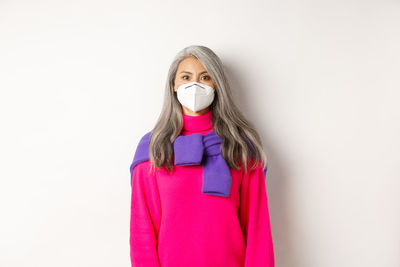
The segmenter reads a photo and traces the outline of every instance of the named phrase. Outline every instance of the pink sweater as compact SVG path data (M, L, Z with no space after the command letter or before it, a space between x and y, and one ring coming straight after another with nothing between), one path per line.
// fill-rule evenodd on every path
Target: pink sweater
M202 184L202 165L186 166L174 165L174 170L170 175L163 169L158 169L154 175L150 171L150 160L137 164L133 171L132 182L130 236L130 254L132 266L155 267L226 267L274 267L274 254L269 215L264 172L262 164L258 162L257 168L252 170L248 166L248 171L230 169L232 180L230 197L213 196L201 192ZM187 135L195 133L208 134L212 129L212 109L208 112L199 116L191 116L183 114L184 123L181 135ZM249 159L248 164L252 163L254 159Z

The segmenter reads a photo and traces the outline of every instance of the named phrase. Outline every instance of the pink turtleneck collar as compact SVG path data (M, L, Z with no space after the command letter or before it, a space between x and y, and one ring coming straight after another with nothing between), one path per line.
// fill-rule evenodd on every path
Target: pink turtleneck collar
M206 134L212 130L213 129L212 120L212 110L211 110L206 113L198 116L193 116L182 113L183 121L182 135L186 135L195 133L199 133Z

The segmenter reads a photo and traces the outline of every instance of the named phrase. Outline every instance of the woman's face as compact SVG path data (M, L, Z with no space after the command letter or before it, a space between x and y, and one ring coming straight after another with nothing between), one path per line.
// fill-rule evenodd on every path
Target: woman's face
M215 85L214 82L205 69L199 60L195 56L190 56L183 60L179 63L174 82L174 90L176 93L180 85L191 82L197 82L205 84L215 89ZM188 115L195 116L201 115L209 111L210 107L209 106L201 110L194 112L182 105L183 113Z
M205 84L215 89L213 80L209 75L201 63L196 57L190 56L179 63L174 82L174 91L177 92L178 87L183 84L196 81L197 82Z

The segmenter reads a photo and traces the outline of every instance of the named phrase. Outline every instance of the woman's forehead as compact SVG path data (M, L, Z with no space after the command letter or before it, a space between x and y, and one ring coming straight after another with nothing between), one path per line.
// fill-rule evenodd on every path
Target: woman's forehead
M186 58L179 63L178 68L178 72L184 71L191 72L192 70L201 71L205 71L205 69L201 62L196 58L191 56L191 57Z

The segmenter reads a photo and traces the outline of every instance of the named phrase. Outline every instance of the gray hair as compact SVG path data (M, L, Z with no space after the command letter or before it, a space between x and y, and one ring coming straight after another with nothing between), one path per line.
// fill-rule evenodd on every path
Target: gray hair
M155 167L160 168L164 165L166 170L173 170L173 164L172 160L173 150L173 143L176 137L179 136L183 126L182 107L174 90L174 86L175 78L179 63L184 59L191 56L197 57L213 80L215 85L215 97L211 105L213 130L222 139L221 150L221 154L229 167L237 170L241 167L237 164L243 163L244 169L247 172L247 163L250 158L255 158L252 168L256 167L257 161L261 161L264 168L267 166L267 158L262 146L262 141L253 124L245 118L236 105L233 100L231 89L223 69L223 64L217 55L208 47L196 45L191 45L181 50L175 57L169 69L165 89L164 100L161 112L151 134L149 148L149 155L153 171Z

